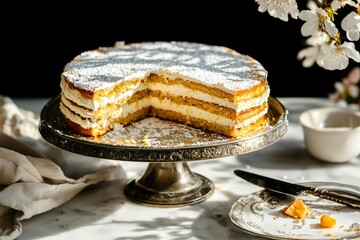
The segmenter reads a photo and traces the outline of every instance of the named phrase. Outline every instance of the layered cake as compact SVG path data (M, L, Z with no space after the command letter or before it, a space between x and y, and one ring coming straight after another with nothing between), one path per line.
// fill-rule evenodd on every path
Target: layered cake
M104 47L84 52L77 56L65 66L61 78L61 98L60 109L70 127L82 134L93 136L103 135L119 124L123 126L147 117L155 117L185 124L206 131L219 133L232 138L238 138L261 131L267 126L266 115L268 108L268 99L270 91L267 80L267 72L261 64L250 56L244 55L226 47L186 42L143 42L129 44L119 43L111 47Z

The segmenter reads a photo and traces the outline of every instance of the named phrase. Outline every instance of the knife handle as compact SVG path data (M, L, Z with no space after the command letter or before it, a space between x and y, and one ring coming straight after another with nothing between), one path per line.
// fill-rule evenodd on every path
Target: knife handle
M308 191L308 192L323 199L325 199L329 200L355 208L360 208L360 195L349 191L342 191L338 189L337 190L333 189L328 189L314 188Z

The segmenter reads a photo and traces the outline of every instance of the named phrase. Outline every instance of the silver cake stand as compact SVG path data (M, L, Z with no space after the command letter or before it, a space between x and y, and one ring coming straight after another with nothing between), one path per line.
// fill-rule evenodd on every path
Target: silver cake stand
M238 139L232 139L216 134L208 133L183 125L157 119L143 120L124 128L116 129L101 137L87 137L79 134L70 129L64 121L64 117L59 108L60 96L56 96L47 103L41 111L39 129L43 138L54 145L71 152L88 156L107 159L126 161L148 162L148 167L141 177L132 180L124 187L124 194L131 200L140 204L161 207L171 207L192 204L200 202L211 196L215 188L211 180L190 170L187 161L193 161L211 159L244 154L261 149L274 143L283 137L288 129L287 111L281 103L275 98L269 97L269 110L267 115L269 122L267 129L261 133Z

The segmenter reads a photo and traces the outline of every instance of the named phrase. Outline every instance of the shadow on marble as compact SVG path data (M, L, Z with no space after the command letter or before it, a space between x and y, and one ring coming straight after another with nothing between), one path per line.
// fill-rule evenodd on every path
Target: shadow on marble
M294 170L306 168L316 169L329 168L336 168L343 165L354 163L356 163L356 158L354 161L346 163L328 163L317 159L308 153L308 152L303 146L299 144L299 141L290 139L286 141L286 145L283 144L284 147L280 148L277 146L270 146L265 149L262 149L255 152L249 153L244 155L236 156L240 167L249 167L265 169L284 170Z
M106 218L123 207L127 200L121 191L127 182L127 179L122 179L108 182L101 182L97 184L89 186L68 202L52 210L32 217L31 219L23 220L23 232L17 240L27 239L39 239L45 236L55 236L60 233L77 229L86 226L90 226Z
M150 221L142 220L134 222L137 226L135 230L138 236L134 237L132 233L128 235L124 234L120 237L113 240L131 239L135 240L152 239L167 239L178 240L201 239L214 240L223 239L221 240L240 239L244 238L251 240L257 240L262 239L245 233L233 226L228 217L229 211L232 205L241 195L236 195L229 193L224 201L213 201L212 199L217 197L211 197L203 202L196 204L177 208L167 209L165 210L161 208L158 210L159 216ZM174 217L168 216L162 216L161 211L188 212L193 212L200 213L195 219L191 216L192 214ZM122 224L125 222L118 222Z
M29 220L24 221L23 233L18 240L27 239L38 239L43 238L56 240L61 239L91 239L110 239L114 240L133 239L162 239L183 240L202 239L213 240L218 239L229 240L240 239L259 240L263 238L250 235L233 226L228 217L231 206L241 197L260 190L257 187L237 177L233 171L240 168L253 168L263 173L280 177L292 172L292 177L296 180L302 179L311 180L317 177L326 177L332 179L341 179L341 172L347 172L351 181L351 174L358 174L347 170L354 164L360 167L360 161L344 165L323 163L310 157L298 141L289 139L282 147L274 145L258 151L242 155L199 161L192 161L188 162L191 170L210 179L215 184L215 193L203 202L182 207L168 208L161 208L142 206L131 202L123 195L123 188L129 179L122 179L118 181L100 183L86 189L69 202L49 212L34 217ZM332 168L325 174L320 174L322 168ZM147 164L133 163L138 168ZM344 166L341 171L336 170L339 166ZM359 178L354 177L354 182Z

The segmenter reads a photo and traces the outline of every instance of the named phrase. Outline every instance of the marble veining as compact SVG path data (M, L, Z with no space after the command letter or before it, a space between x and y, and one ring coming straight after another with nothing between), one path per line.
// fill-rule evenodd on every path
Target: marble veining
M127 239L173 239L177 240L200 239L218 239L229 240L242 239L257 240L264 239L244 232L234 226L228 218L230 208L239 198L262 189L235 176L234 169L250 169L262 174L291 181L330 181L350 184L359 186L360 180L360 157L344 164L333 164L322 162L310 156L305 149L302 133L296 117L308 104L301 105L301 99L279 98L289 111L289 132L277 142L267 147L257 151L237 156L200 161L188 162L192 171L208 177L215 185L215 192L210 198L197 204L173 208L161 208L144 206L130 201L123 195L123 188L130 179L140 176L146 170L147 162L131 162L123 161L119 162L126 172L126 177L117 181L109 182L103 182L87 188L65 204L48 212L38 215L22 222L23 226L23 231L18 240L32 239L47 240L80 239L110 239L114 240ZM76 161L77 156L62 164L74 174L78 171L83 171ZM329 104L325 100L318 104ZM42 106L37 104L37 112ZM86 160L82 159L82 164L86 163ZM87 163L94 163L93 159ZM77 165L72 169L72 164Z

